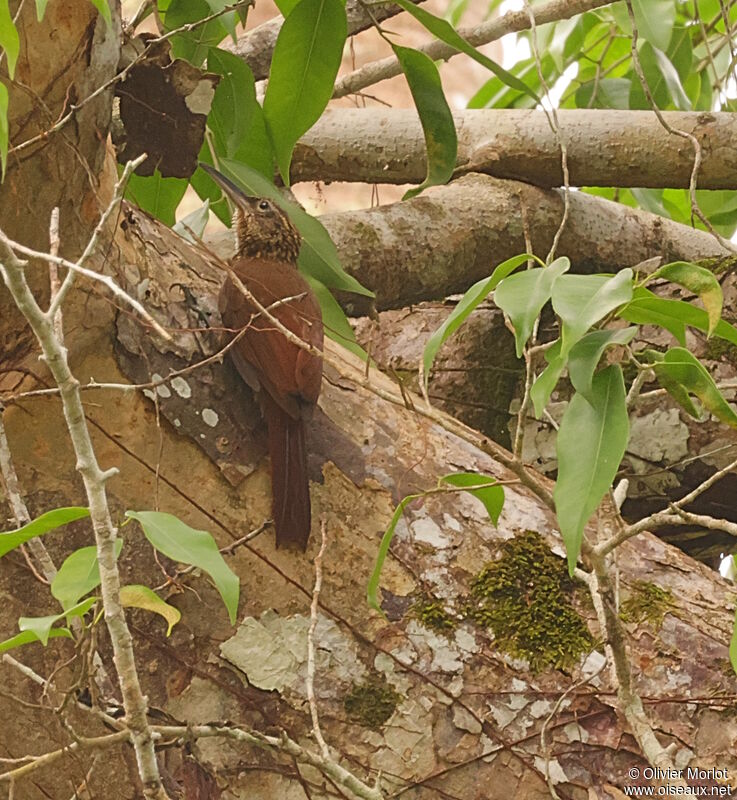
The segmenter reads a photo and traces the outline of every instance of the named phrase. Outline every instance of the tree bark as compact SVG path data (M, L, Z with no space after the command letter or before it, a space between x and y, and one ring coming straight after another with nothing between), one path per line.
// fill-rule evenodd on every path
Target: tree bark
M688 140L668 134L651 111L601 110L561 110L557 111L561 136L566 145L570 186L689 188L695 151ZM412 109L373 109L369 115L362 109L330 109L300 141L292 159L291 181L355 181L396 184L421 183L426 174L426 145L417 113ZM473 109L454 113L458 141L457 174L473 172L522 181L543 187L563 186L560 145L543 110ZM733 189L737 184L737 155L732 144L737 136L737 123L734 114L662 112L669 125L694 135L702 148L702 161L698 176L699 189Z

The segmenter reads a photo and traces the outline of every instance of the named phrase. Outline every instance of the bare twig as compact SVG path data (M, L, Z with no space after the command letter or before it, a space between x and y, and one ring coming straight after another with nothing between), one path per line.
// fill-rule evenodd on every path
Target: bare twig
M354 93L379 82L401 74L401 67L395 56L372 62L345 76L336 83L333 96L335 98ZM472 46L482 45L496 40L509 33L527 30L530 26L530 19L525 11L507 13L499 18L485 22L475 27L459 29L458 33ZM539 25L573 17L584 12L610 4L613 0L551 0L545 4L536 8L534 14L535 22ZM436 39L418 49L434 60L448 60L460 52L440 40Z
M694 150L694 158L689 187L689 193L692 213L700 220L723 248L737 254L737 246L717 232L710 221L702 212L696 196L697 181L702 159L702 149L700 143L694 135L686 131L674 127L669 124L658 107L652 94L641 64L637 48L638 32L637 25L631 0L625 0L632 28L631 51L632 64L637 75L643 91L652 109L661 125L668 133L689 140Z
M311 618L307 640L308 649L307 656L307 666L306 689L312 723L312 731L323 758L327 760L331 759L330 753L321 730L317 705L314 688L315 668L315 634L318 620L319 604L319 598L322 585L322 561L327 544L326 523L324 517L321 521L321 544L320 549L314 561L315 575L315 582L312 595L311 608Z
M105 619L110 635L118 677L130 731L120 735L130 739L135 751L144 794L147 800L166 800L168 796L161 782L151 732L146 717L147 703L140 686L130 634L120 602L120 581L115 554L116 529L111 519L105 486L107 480L117 473L116 469L102 470L98 464L81 401L78 382L69 368L67 350L56 337L52 321L40 308L26 280L25 265L7 244L7 238L0 234L0 272L18 308L28 322L40 345L47 365L60 390L64 414L77 462L77 468L83 480L96 541Z

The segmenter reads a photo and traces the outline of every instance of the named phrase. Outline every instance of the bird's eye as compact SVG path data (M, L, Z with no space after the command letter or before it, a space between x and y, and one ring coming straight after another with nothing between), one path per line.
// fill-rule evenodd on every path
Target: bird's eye
M258 206L259 210L264 211L268 210L269 209L269 205L268 201L264 200L261 200L258 204Z

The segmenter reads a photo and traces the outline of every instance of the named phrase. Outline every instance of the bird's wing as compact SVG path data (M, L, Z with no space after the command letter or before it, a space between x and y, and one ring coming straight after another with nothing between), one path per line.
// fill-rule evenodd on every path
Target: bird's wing
M322 371L322 358L289 341L245 296L229 277L221 289L219 306L224 325L235 330L247 329L233 349L234 362L245 381L252 385L255 374L260 384L287 413L294 417L301 416L316 403L320 391ZM232 265L235 273L260 304L267 308L286 298L295 298L288 302L270 309L270 313L300 339L321 350L323 346L323 329L320 307L308 284L294 266L286 263L242 258Z

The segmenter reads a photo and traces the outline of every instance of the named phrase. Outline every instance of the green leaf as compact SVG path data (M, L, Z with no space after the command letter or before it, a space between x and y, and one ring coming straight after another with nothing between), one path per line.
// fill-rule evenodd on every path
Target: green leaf
M99 564L97 558L97 550L95 545L78 549L65 559L51 584L51 593L65 609L70 607L77 603L79 599L93 590L100 584ZM115 542L115 557L117 560L123 545L122 539L117 538Z
M228 34L228 30L219 17L204 24L198 24L191 30L180 31L170 39L173 58L182 58L197 66L201 66L212 48L218 45ZM172 0L164 10L159 3L160 11L164 12L163 18L165 30L169 33L191 23L196 23L212 14L211 8L207 0Z
M615 309L631 301L633 288L632 284L633 274L631 268L622 270L613 277L598 275L564 275L553 285L551 297L554 310L562 320L562 355L566 356L572 347L593 325Z
M621 368L615 363L595 375L592 382L592 403L578 394L574 394L562 419L557 439L558 475L554 491L554 498L559 525L566 548L570 574L574 571L581 548L584 527L613 482L626 448L629 432L629 424L625 401L625 389Z
M303 242L299 258L299 267L307 274L329 288L351 292L370 297L375 295L366 289L354 278L345 272L340 262L336 248L329 234L320 221L305 212L301 207L285 198L274 185L254 170L243 164L228 160L222 160L220 166L221 171L236 182L248 194L260 197L266 197L274 201L286 212L301 234Z
M0 183L4 180L7 161L7 157L9 141L8 112L8 104L9 98L6 86L0 81Z
M42 21L44 16L48 0L35 0L36 9L38 22Z
M673 382L683 387L687 392L696 396L707 410L721 421L737 429L737 416L720 392L710 374L697 358L684 348L672 348L666 352L662 361L654 364L652 368L662 385L675 399L680 400L678 394L671 391ZM688 413L693 413L687 408Z
M85 615L93 605L97 602L98 598L91 597L66 610L62 614L39 617L22 617L18 619L18 624L20 631L29 633L45 646L50 638L53 625L62 619L69 619L73 617L81 617Z
M180 621L181 613L178 609L162 600L156 593L146 586L142 585L127 585L120 588L120 598L122 606L139 608L161 615L166 621L168 626L166 635L169 636L174 625Z
M368 357L366 353L356 340L355 333L348 320L345 313L331 292L321 283L309 276L305 277L317 297L321 307L323 323L326 334L339 344L355 354L365 361Z
M263 109L280 173L286 185L290 180L289 171L293 149L297 141L320 117L332 95L334 83L338 72L347 35L346 11L340 0L300 0L283 23L276 42L271 64L270 76L264 100Z
M25 631L1 642L0 643L0 654L7 651L32 642L38 642L39 638L32 631ZM60 638L58 637L72 638L71 630L64 628L52 628L49 632L48 638Z
M383 616L385 616L380 604L378 596L379 581L385 560L397 525L407 505L414 500L425 495L422 494L415 494L404 497L397 506L389 525L383 535L379 548L374 568L369 580L367 588L367 601L369 606L377 611Z
M639 36L662 50L667 50L671 36L676 14L675 0L631 0Z
M707 313L709 322L707 333L709 337L714 333L721 318L723 295L721 287L713 273L707 269L689 262L678 261L663 266L652 275L650 279L663 278L679 285L696 294L701 298Z
M275 4L282 16L286 18L291 12L297 4L298 4L299 0L275 0Z
M634 337L638 330L635 325L627 328L616 330L602 330L590 332L580 339L570 351L568 359L568 369L571 382L576 391L593 404L592 383L594 372L606 348L611 346L628 344Z
M475 61L488 69L507 86L521 93L527 94L537 103L540 99L525 83L467 42L448 21L432 14L420 6L415 5L409 0L396 0L396 4L413 16L431 33L436 37L457 50L467 55Z
M209 219L210 202L207 198L204 204L184 217L173 226L172 230L194 245L195 241L192 235L193 234L201 239Z
M236 618L239 594L239 578L230 570L219 551L215 541L209 532L193 529L171 514L152 511L126 511L126 516L139 522L149 542L160 552L171 559L197 567L210 575L226 606L232 625Z
M165 179L157 169L153 176L140 176L134 173L129 178L125 194L126 198L134 202L137 206L163 222L171 228L176 222L175 212L187 189L188 181L184 179L170 177Z
M456 164L457 154L457 139L453 117L445 97L437 68L434 62L425 54L413 49L394 45L393 50L399 61L408 83L421 123L425 139L427 158L427 175L422 184L407 191L402 199L408 199L415 196L428 187L446 183L451 177Z
M90 0L91 2L101 15L110 29L112 26L111 13L107 0Z
M34 537L42 535L49 531L79 519L89 516L89 509L84 507L63 507L46 512L17 530L0 533L0 557Z
M233 42L237 44L237 37L236 28L238 20L238 16L235 10L224 13L218 18L220 22L232 38ZM221 13L228 5L232 5L232 0L206 0L210 14Z
M588 81L580 86L577 90L575 96L577 107L582 108L590 107L595 108L628 109L632 84L631 80L623 78L606 78L598 82L594 80ZM591 100L594 91L596 91L596 96Z
M535 321L543 307L549 300L555 283L571 266L567 257L557 259L546 267L532 269L508 277L499 283L494 295L495 303L510 317L515 330L516 352L518 358L522 356L525 345L531 334Z
M633 323L658 325L671 332L681 345L685 347L685 326L689 325L708 334L710 322L707 312L684 301L659 298L647 289L639 286L634 292L632 301L617 313L619 317ZM713 335L737 345L737 329L722 319L713 331Z
M8 69L8 73L11 79L14 77L15 68L20 47L19 35L10 13L9 4L8 0L0 0L0 46L5 52Z
M445 475L439 479L439 484L447 483L452 486L463 488L483 503L492 522L496 526L503 507L505 497L503 487L497 483L497 479L485 475L474 473L462 472Z
M549 365L538 375L530 390L530 397L533 403L536 419L540 418L561 375L568 359L561 355L562 342L559 338L545 353L545 358Z
M434 332L427 342L423 352L422 365L422 372L425 389L427 391L430 372L436 356L441 347L458 329L468 317L499 283L519 266L534 257L527 254L521 254L504 261L495 268L490 277L482 279L468 289L444 323Z
M651 46L654 58L659 68L674 104L679 110L691 110L692 106L691 102L685 92L678 73L676 69L668 57L663 51L656 47Z
M211 110L208 116L208 125L213 134L215 149L219 161L226 158L246 164L271 180L274 171L272 150L262 109L257 100L253 74L246 62L231 53L212 47L207 56L207 69L222 76L214 95ZM215 187L214 182L200 170L201 174ZM208 195L212 200L219 195L215 192Z

